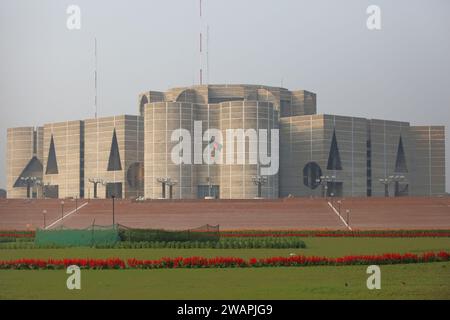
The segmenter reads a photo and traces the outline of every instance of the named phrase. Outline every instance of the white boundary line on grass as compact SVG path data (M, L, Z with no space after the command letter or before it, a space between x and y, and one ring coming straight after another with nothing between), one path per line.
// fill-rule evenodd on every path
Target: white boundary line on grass
M352 229L347 223L344 218L343 218L332 204L332 203L328 201L328 204L340 219L349 230L352 231Z
M76 212L88 204L88 202L85 202L76 209L75 209L71 211L65 215L63 215L63 217L58 219L52 223L50 225L46 226L45 230L49 229L62 220L72 214Z

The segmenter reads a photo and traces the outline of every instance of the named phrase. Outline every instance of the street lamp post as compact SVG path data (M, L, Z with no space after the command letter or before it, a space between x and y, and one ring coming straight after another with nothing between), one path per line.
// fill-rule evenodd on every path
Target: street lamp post
M379 178L379 182L384 185L384 193L385 197L389 197L389 179L387 178L381 178L380 180Z
M173 186L177 184L177 181L173 180L169 177L159 177L161 178L157 178L157 182L161 183L162 187L161 192L163 200L164 199L166 199L166 186L169 186L169 196L171 200L173 196L172 192L173 190Z
M316 179L316 182L320 184L322 187L322 198L323 196L326 200L328 196L328 182L332 182L331 183L335 182L336 178L336 176L332 175L334 176L320 176L320 178Z
M405 177L401 175L392 175L387 177L381 178L380 177L379 182L384 185L384 193L385 197L389 197L389 185L394 182L395 184L395 196L398 196L399 190L399 183L402 181L404 181Z
M166 188L167 178L161 177L159 178L157 178L157 182L161 183L162 188L161 191L161 198L165 199L166 197L166 190L165 190Z
M63 220L64 216L64 201L61 201L61 222Z
M208 176L206 179L208 186L208 198L211 198L211 191L212 187L211 178Z
M112 215L113 229L115 225L115 195L112 195Z
M257 192L258 198L262 198L262 186L266 184L268 179L267 178L266 176L262 176L258 175L259 176L254 176L252 177L252 181L253 181L256 186L257 184Z
M40 181L37 177L33 176L29 177L21 177L20 180L26 183L27 191L27 197L28 199L32 198L32 187L39 183L40 183Z
M93 184L94 190L94 199L98 198L97 197L97 194L98 184L102 184L103 185L105 184L104 180L97 178L91 178L90 177L89 182Z
M339 200L337 201L338 205L338 211L340 215L341 212L341 200Z
M46 229L46 216L47 210L44 209L42 213L43 213L43 219L44 225L44 229Z
M350 222L349 218L350 220L350 209L348 209L346 210L347 220L347 224L348 226Z
M169 187L169 199L173 199L173 185L174 187L177 183L176 181L172 181L170 178L169 181L166 183Z

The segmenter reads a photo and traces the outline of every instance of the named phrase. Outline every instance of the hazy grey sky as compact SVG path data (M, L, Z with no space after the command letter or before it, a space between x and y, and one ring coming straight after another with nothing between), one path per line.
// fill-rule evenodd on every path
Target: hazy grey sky
M291 0L204 0L210 31L210 83L244 83L283 86L290 89L305 89L318 93L318 113L326 113L408 121L414 124L446 125L447 175L447 191L450 186L450 145L449 141L450 107L450 0L383 0L309 1ZM93 38L98 38L99 102L99 115L137 114L137 95L144 90L164 90L172 86L190 85L198 82L198 34L200 26L198 16L198 0L70 0L0 0L0 151L0 187L5 187L6 127L42 125L47 122L89 118L93 116ZM366 29L366 9L371 3L381 7L382 28L379 32ZM71 3L81 7L81 31L69 31L66 27L66 9Z

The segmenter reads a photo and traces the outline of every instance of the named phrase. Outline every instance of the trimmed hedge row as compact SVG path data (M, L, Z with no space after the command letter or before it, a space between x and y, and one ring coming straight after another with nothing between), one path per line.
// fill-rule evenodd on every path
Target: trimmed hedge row
M153 241L131 242L127 241L119 242L114 245L97 245L96 248L114 248L129 249L152 248L172 248L176 249L201 248L224 249L240 249L263 248L275 248L279 249L286 248L306 248L306 243L298 238L225 238L218 241L187 241L183 242L177 241ZM16 242L12 243L0 243L0 249L41 249L64 248L64 247L56 245L36 245L31 242Z
M217 241L221 238L219 232L199 232L187 230L181 231L172 231L153 229L119 229L119 236L121 241L130 242L154 242L152 241L166 242L179 241L177 242L196 241Z
M203 248L226 249L238 249L261 248L306 248L304 241L297 239L278 239L250 238L248 239L222 239L218 242L212 241L195 241L179 242L175 241L163 242L156 241L148 242L121 242L116 244L113 248L122 248L126 249L135 248Z

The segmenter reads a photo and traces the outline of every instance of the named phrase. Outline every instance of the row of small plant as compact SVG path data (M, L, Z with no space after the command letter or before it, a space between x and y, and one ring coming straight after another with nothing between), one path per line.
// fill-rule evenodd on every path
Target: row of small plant
M10 231L12 230L0 230L0 239L3 238L33 238L35 237L35 233L34 231L16 230Z
M107 244L103 245L99 244L94 247L99 248L118 248L129 249L152 248L172 248L176 249L201 248L226 249L240 249L263 248L275 248L279 249L286 248L306 248L306 243L298 238L224 238L218 241L148 241L136 242L124 241L118 242L114 245ZM32 242L14 242L10 243L0 243L0 249L45 249L64 248L64 246L50 244L44 245L36 245Z
M9 243L14 243L29 242L34 240L26 237L21 238L7 237L0 237L0 244Z
M261 248L275 248L279 249L284 248L305 248L306 246L305 242L297 238L241 238L237 239L222 239L219 241L193 241L181 242L177 241L161 242L157 241L145 242L119 242L113 247L118 248L127 248L125 249L134 248L204 248L227 249L238 249Z
M213 258L199 257L179 257L173 258L167 257L155 260L144 260L134 259L123 260L119 258L99 259L50 259L46 260L36 259L23 259L7 261L0 261L0 269L24 269L28 270L45 269L64 269L71 265L76 265L83 269L161 269L184 268L239 268L262 267L291 267L316 266L370 265L373 264L379 265L436 262L449 261L450 257L450 252L429 252L418 255L410 253L402 254L392 253L377 255L357 255L335 258L307 256L273 257L259 259L255 258L246 259L235 257L217 257Z
M154 229L119 229L119 236L121 241L130 242L152 242L157 241L164 242L179 241L177 242L200 241L218 241L220 237L220 233L218 231L214 232L203 232L188 230L174 231L170 230Z

